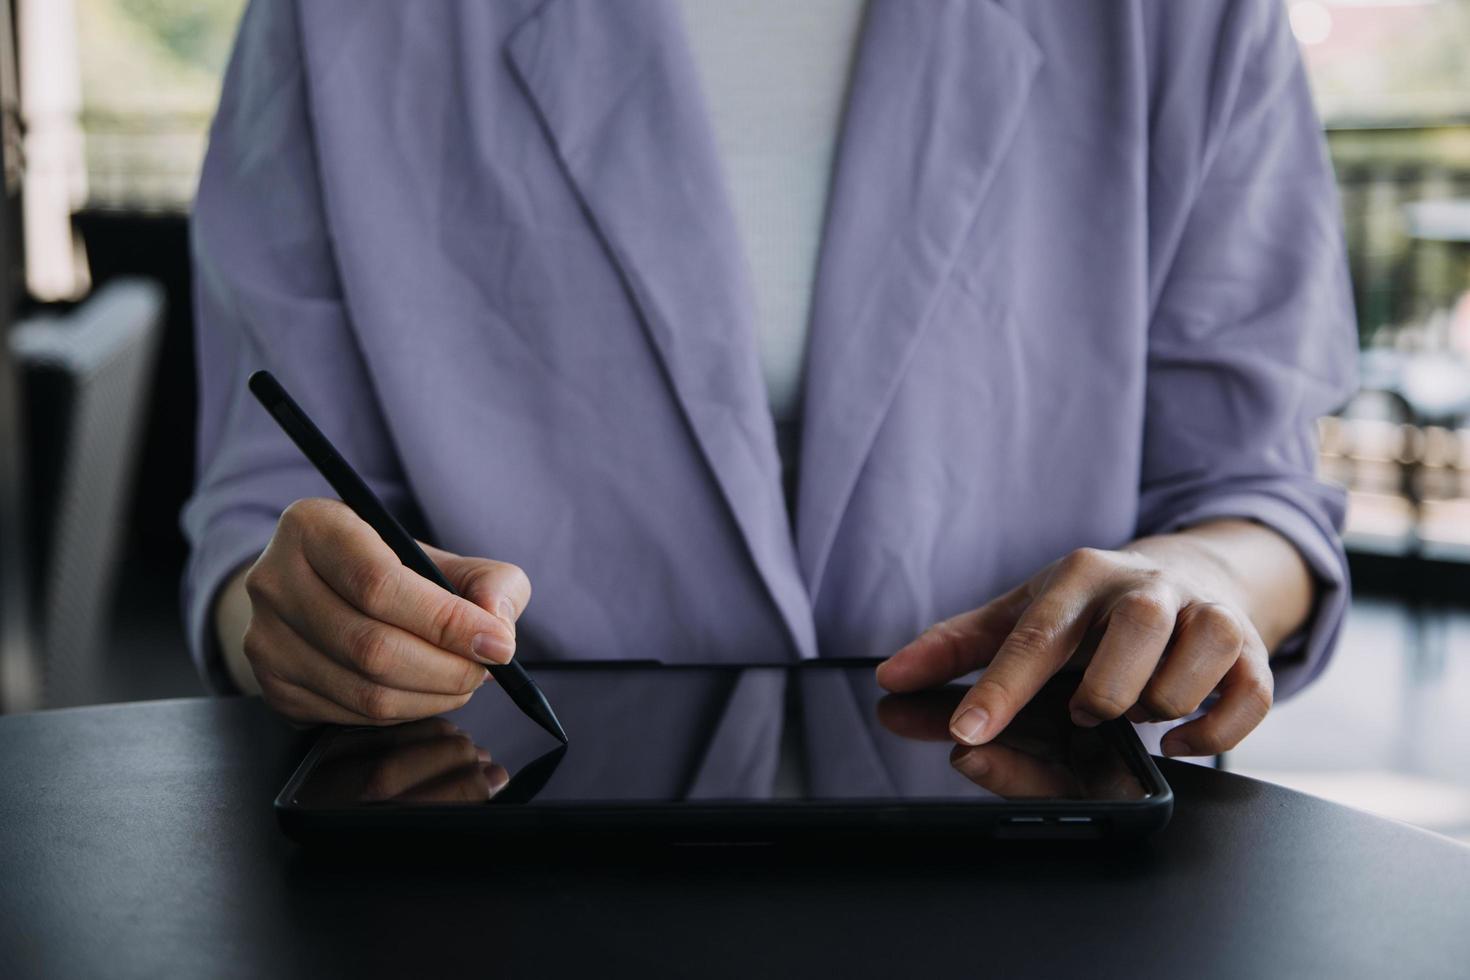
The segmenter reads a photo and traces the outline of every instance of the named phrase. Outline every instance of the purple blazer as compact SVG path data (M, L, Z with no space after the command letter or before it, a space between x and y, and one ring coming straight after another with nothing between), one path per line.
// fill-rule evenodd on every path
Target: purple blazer
M1278 694L1296 689L1324 666L1347 603L1339 492L1314 480L1314 419L1338 407L1354 388L1354 328L1333 177L1280 0L871 0L846 111L816 283L797 500L788 515L755 343L751 288L690 54L671 0L252 0L227 77L193 218L201 405L198 487L182 518L193 549L184 588L190 641L211 684L229 686L209 638L208 609L224 578L262 549L286 504L329 489L245 391L247 373L269 366L383 496L443 547L521 564L536 590L519 630L523 648L547 657L738 661L889 654L933 621L981 603L1074 547L1118 547L1136 536L1230 514L1277 528L1299 548L1321 584L1315 620L1278 667Z

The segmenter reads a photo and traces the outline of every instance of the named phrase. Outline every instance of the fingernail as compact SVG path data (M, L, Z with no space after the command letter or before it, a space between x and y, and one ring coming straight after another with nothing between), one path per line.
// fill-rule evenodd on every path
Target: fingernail
M1081 709L1073 709L1071 713L1071 719L1078 727L1091 728L1101 724L1101 720Z
M958 740L964 743L973 745L979 743L988 721L988 713L979 707L969 707L951 722L950 730L953 736Z
M967 776L977 778L983 776L990 770L989 760L980 752L967 751L955 761L958 768Z
M517 618L515 608L509 599L503 596L498 599L495 609L496 615L502 619L513 628Z
M1161 743L1161 748L1165 756L1172 757L1194 755L1193 751L1187 743L1181 738L1167 738Z
M514 643L502 637L487 633L478 633L471 640L471 654L478 662L490 664L503 664L509 661L514 653Z
M502 790L509 782L508 772L502 767L493 764L484 768L488 787L488 795L492 797Z
M488 765L491 761L490 753L485 749L477 747L476 750L476 756L479 763L483 766Z

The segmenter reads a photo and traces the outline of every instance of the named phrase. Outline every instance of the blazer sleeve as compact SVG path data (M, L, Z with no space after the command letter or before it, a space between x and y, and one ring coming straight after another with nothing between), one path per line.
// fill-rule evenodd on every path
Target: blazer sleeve
M191 652L209 688L221 693L232 689L213 637L212 606L223 581L264 550L282 510L295 499L330 494L328 486L246 390L248 374L260 367L272 369L391 509L403 510L407 491L343 301L318 171L308 105L308 81L293 0L252 0L243 18L210 139L191 224L199 399L196 487L181 516L191 551L182 585L182 602Z
M1316 419L1343 406L1356 387L1356 331L1334 179L1297 50L1279 0L1210 4L1218 23L1167 25L1160 32L1150 117L1150 309L1144 436L1138 533L1162 533L1223 516L1249 519L1274 529L1295 545L1316 578L1317 598L1311 621L1274 657L1278 697L1289 696L1320 673L1332 652L1350 595L1340 536L1346 498L1340 489L1316 480Z

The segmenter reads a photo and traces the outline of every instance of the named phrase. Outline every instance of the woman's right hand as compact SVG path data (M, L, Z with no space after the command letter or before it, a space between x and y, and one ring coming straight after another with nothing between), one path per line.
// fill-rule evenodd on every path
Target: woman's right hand
M515 623L530 598L531 586L524 572L514 565L424 548L461 595L454 596L404 566L381 538L342 502L320 498L299 500L286 509L265 552L243 576L243 590L248 599L248 624L236 642L266 702L294 722L383 725L419 719L453 710L465 704L489 675L484 665L508 663L515 651ZM226 594L217 605L226 657L231 657L224 621L230 597Z

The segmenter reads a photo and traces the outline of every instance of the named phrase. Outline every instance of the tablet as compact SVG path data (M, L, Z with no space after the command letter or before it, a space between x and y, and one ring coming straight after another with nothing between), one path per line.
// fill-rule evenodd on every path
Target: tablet
M1139 836L1165 825L1172 811L1172 793L1129 724L1118 720L1089 730L1072 725L1066 707L1076 679L1055 679L991 744L961 747L948 736L947 723L966 685L902 696L886 694L876 683L873 663L815 661L793 666L661 666L596 663L536 665L532 672L566 727L570 742L563 748L487 684L463 709L440 717L388 728L326 729L276 799L278 819L286 833L308 844L374 835L411 843L467 834L538 839L538 854L554 842L607 837L674 842L756 842L835 836L1093 838Z

